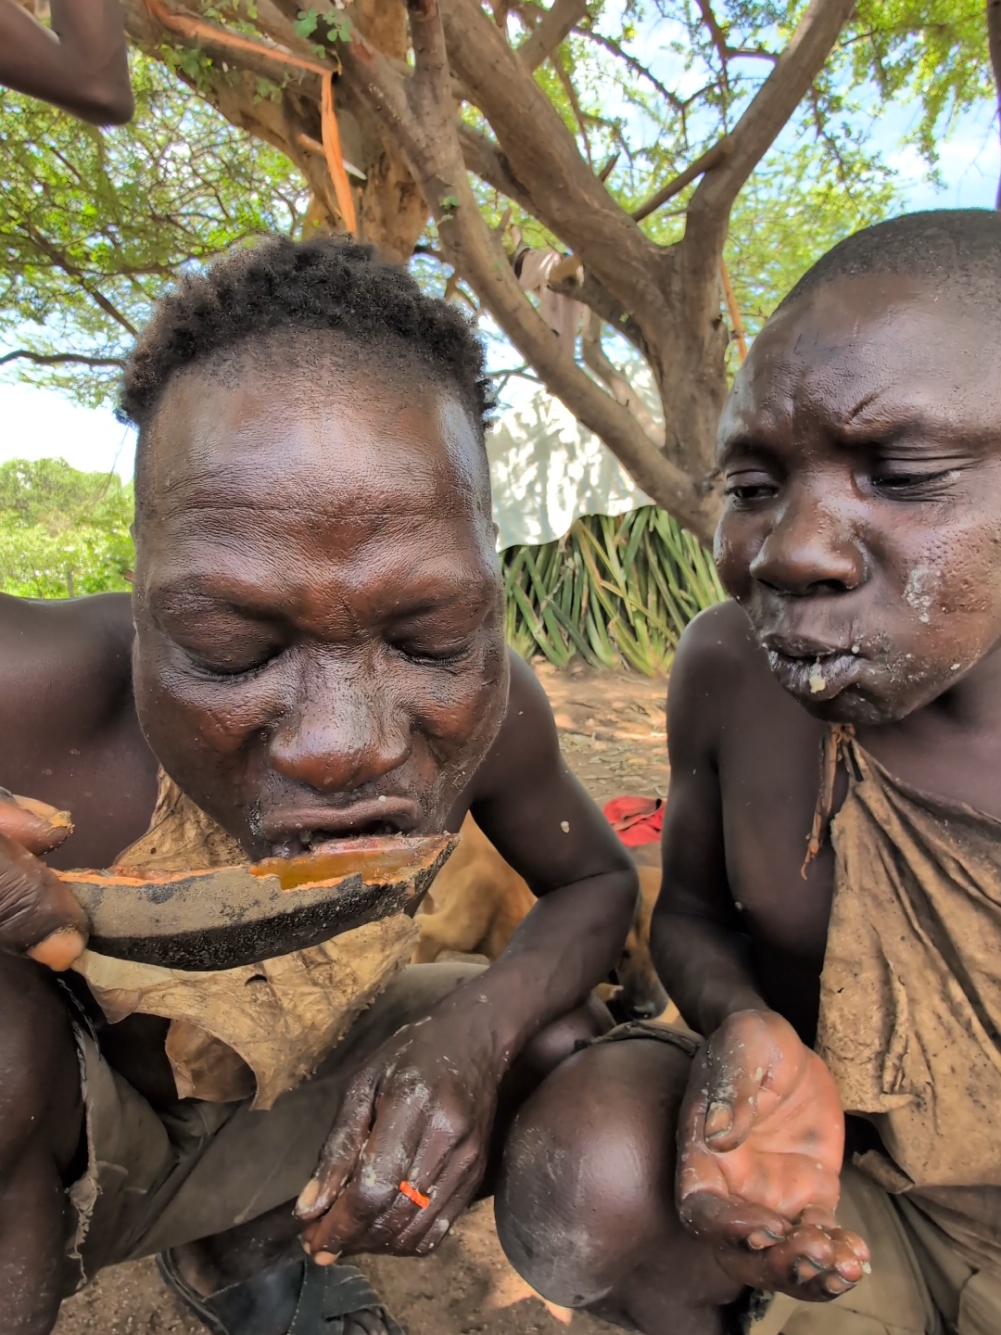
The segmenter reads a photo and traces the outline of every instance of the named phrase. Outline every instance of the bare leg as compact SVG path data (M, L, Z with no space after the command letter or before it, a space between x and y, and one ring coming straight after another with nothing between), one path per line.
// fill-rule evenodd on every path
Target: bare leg
M520 1111L507 1144L495 1202L500 1239L512 1264L539 1293L557 1304L586 1310L649 1335L718 1335L724 1328L720 1307L737 1299L741 1289L720 1270L711 1250L684 1232L674 1210L675 1125L691 1062L681 1051L656 1040L639 1040L596 1045L560 1065Z
M45 1335L53 1329L66 1285L64 1238L66 1200L63 1177L73 1161L80 1139L83 1117L79 1084L78 1061L67 1011L47 970L28 961L0 955L0 1148L0 1309L6 1335Z

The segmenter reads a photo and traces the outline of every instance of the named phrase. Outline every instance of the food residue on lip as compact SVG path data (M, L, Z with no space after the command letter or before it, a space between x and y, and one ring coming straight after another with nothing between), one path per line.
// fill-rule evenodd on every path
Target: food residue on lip
M811 693L816 694L821 693L825 688L825 683L820 664L819 656L814 662L811 668L808 678L808 682Z

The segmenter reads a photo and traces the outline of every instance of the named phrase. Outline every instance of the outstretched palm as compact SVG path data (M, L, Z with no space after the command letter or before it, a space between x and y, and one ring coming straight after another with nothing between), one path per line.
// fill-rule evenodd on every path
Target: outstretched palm
M714 1244L722 1267L742 1283L811 1300L831 1299L860 1281L869 1260L864 1240L838 1227L835 1218L844 1141L844 1117L835 1083L821 1059L803 1044L789 1023L771 1011L744 1011L729 1017L701 1051L694 1065L679 1126L678 1209L683 1221L694 1234Z

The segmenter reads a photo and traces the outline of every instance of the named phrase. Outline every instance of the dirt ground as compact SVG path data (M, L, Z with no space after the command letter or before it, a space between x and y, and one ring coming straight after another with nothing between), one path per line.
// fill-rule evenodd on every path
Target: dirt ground
M409 1335L607 1335L614 1328L591 1317L548 1307L525 1285L506 1262L494 1232L491 1202L482 1202L462 1219L434 1256L425 1260L371 1257L357 1260ZM553 705L566 760L599 805L622 793L665 797L668 778L665 717L666 679L647 679L632 673L599 671L578 664L560 672L544 662L536 667ZM110 1269L85 1291L66 1302L54 1335L204 1335L204 1327L181 1311L161 1283L151 1259Z

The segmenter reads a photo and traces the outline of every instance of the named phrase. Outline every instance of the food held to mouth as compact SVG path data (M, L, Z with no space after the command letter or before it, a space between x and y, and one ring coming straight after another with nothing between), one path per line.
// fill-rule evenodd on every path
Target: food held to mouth
M129 868L61 873L86 911L91 926L90 950L115 957L182 970L203 971L232 968L304 949L364 924L400 912L414 912L430 883L455 846L456 835L338 838L309 854L290 858L271 858L257 864L160 875L129 874Z

